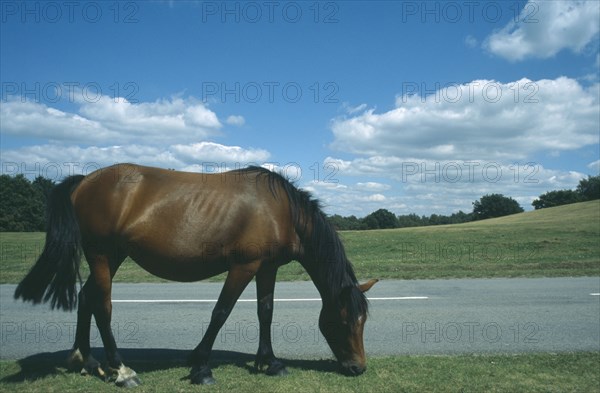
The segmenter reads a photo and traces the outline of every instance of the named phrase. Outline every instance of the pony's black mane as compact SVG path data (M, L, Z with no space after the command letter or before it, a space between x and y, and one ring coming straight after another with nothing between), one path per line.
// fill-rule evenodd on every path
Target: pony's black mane
M339 308L346 307L348 322L352 325L362 315L368 313L368 303L365 296L357 287L358 283L352 266L346 255L344 247L337 233L326 217L319 201L308 192L300 189L282 175L264 168L252 166L238 171L247 172L258 172L260 176L266 176L270 190L274 197L278 198L278 188L283 189L289 201L293 222L304 246L308 263L313 263L317 277L313 277L320 281L323 300L332 302ZM308 229L310 223L312 230Z

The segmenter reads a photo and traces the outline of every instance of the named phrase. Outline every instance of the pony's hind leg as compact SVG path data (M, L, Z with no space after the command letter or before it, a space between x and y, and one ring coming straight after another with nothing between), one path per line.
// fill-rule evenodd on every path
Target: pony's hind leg
M77 324L75 342L71 353L68 359L68 365L71 370L80 372L83 375L95 375L104 378L105 374L101 367L100 363L91 355L90 338L90 334L92 311L88 301L90 288L93 284L89 278L79 293L78 301Z
M85 250L86 258L90 267L90 276L81 292L79 300L83 300L78 309L78 323L75 347L72 356L76 358L78 350L85 362L87 352L87 364L95 371L95 365L90 353L89 333L91 321L91 317L93 313L104 347L107 360L107 374L100 370L98 374L106 379L114 381L117 386L130 387L139 385L140 381L135 372L124 365L118 352L116 342L112 332L111 324L112 310L111 294L112 290L112 279L118 268L124 259L124 256L110 258L108 255Z
M272 347L271 332L271 328L273 313L274 291L277 267L270 265L264 265L262 269L256 274L257 300L257 311L260 329L259 338L259 346L255 362L255 368L260 371L266 367L265 374L272 376L286 376L288 372L283 363L275 357Z

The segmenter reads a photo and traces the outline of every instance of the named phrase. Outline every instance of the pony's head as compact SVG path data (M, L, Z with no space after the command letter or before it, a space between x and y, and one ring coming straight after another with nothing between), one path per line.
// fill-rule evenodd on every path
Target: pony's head
M341 366L342 372L348 375L355 376L362 374L366 369L366 360L363 341L363 332L368 313L367 302L364 292L368 291L378 280L371 280L364 284L343 288L336 302L324 302L320 315L319 324L320 329Z
M362 285L358 284L352 265L346 255L344 247L334 227L324 214L320 203L307 192L299 189L282 176L261 168L251 168L267 177L270 190L276 199L279 194L278 190L283 190L287 196L294 228L301 242L300 253L296 258L306 269L322 297L323 305L319 320L319 327L338 361L344 373L355 376L363 373L366 368L366 361L363 342L363 332L368 313L368 303L364 294L379 280L371 280Z

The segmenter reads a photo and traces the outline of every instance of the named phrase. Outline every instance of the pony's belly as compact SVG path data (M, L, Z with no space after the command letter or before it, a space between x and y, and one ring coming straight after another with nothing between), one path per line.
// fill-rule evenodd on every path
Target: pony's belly
M137 264L150 273L161 278L174 281L185 282L191 282L203 280L209 278L227 271L230 267L225 263L221 263L217 261L207 261L196 259L190 259L162 258L154 256L144 255L129 255Z

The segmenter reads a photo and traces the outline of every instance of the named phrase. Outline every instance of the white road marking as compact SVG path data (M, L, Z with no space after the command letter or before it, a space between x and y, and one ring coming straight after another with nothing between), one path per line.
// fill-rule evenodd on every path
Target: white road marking
M590 293L591 296L600 296L600 293Z
M112 303L216 303L218 299L113 299ZM415 296L411 297L378 297L368 298L369 301L401 300L426 300L430 298L423 296ZM285 299L274 299L275 302L302 302L321 301L321 298L291 298ZM256 299L239 299L238 302L256 302Z
M374 301L373 300L377 301L382 300L428 300L429 298L430 297L422 296L414 296L410 297L376 297L366 298L370 301Z

